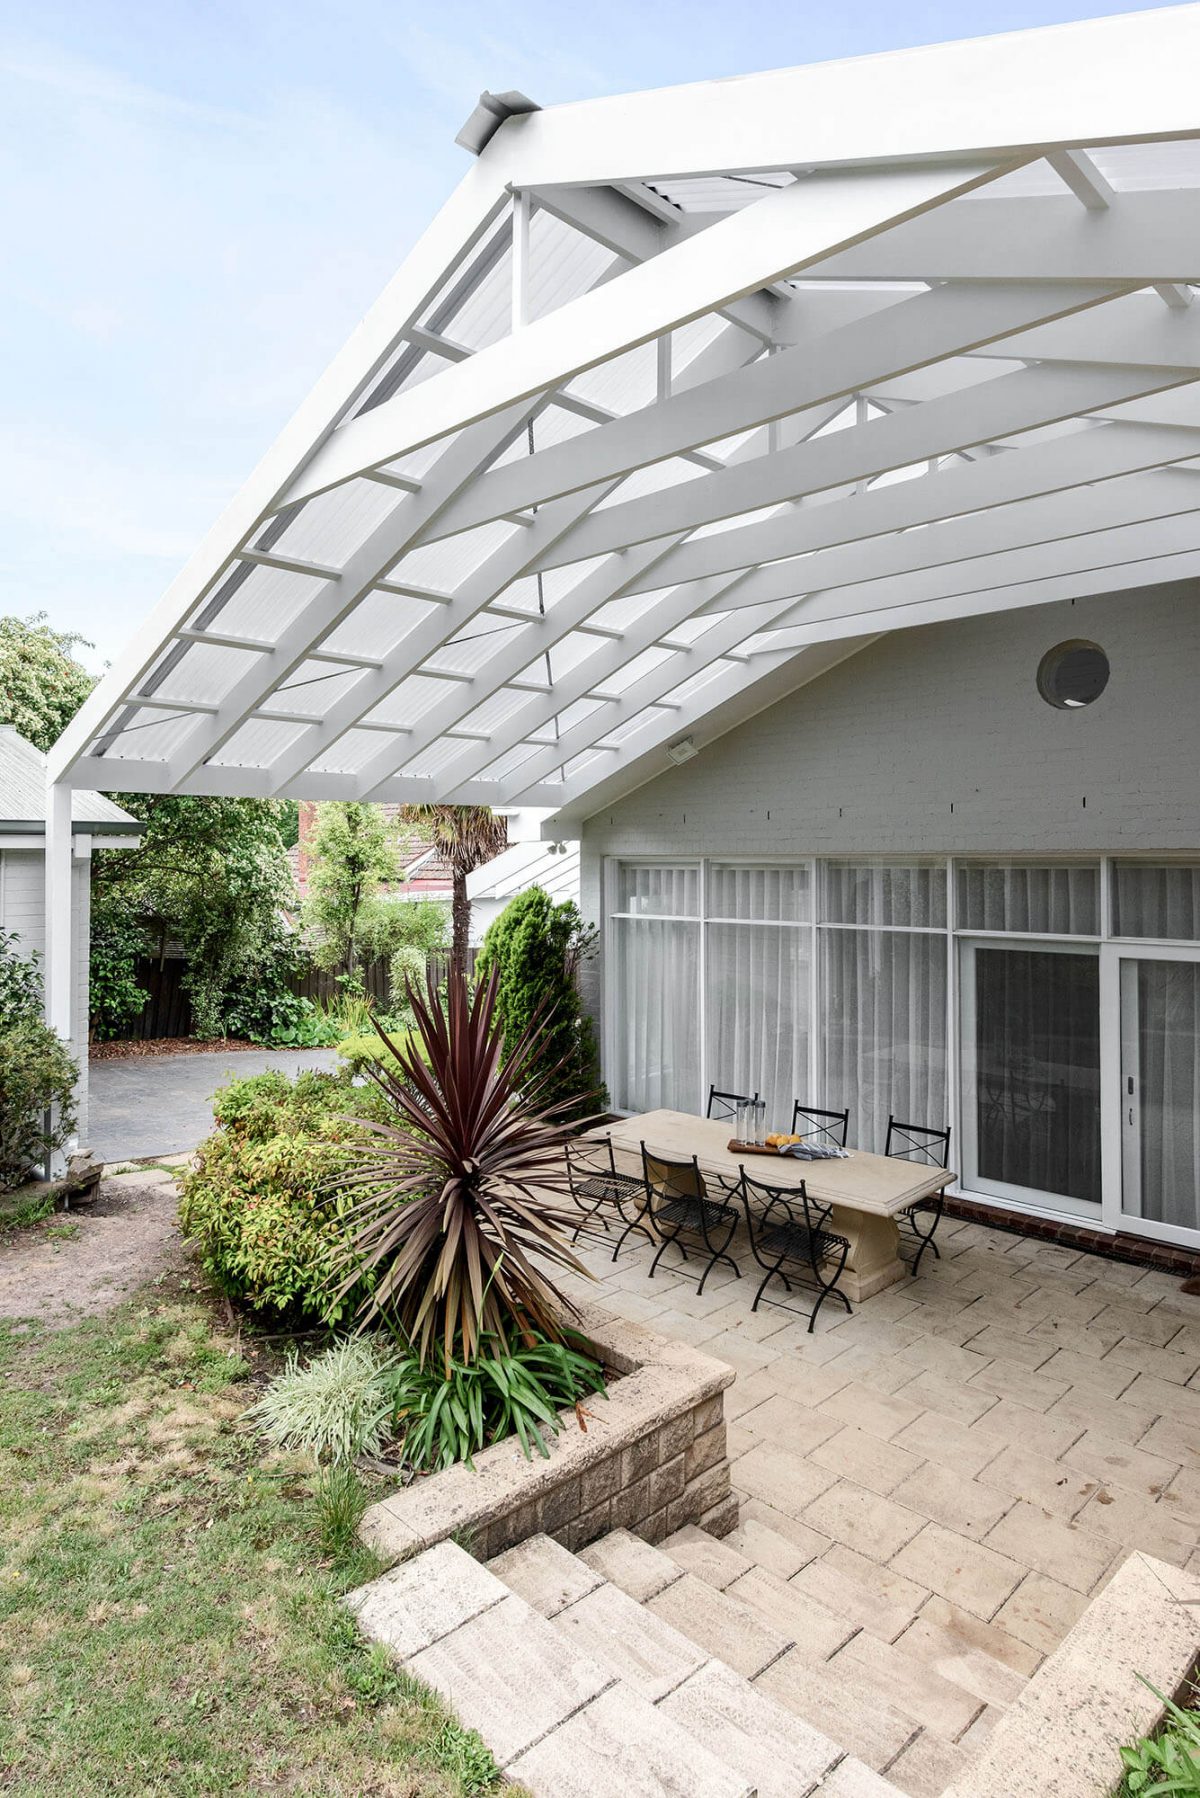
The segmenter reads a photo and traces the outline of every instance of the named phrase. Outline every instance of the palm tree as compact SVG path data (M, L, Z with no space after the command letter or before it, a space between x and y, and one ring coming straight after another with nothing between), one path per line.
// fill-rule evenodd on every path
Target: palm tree
M507 821L488 807L430 804L403 806L401 815L404 821L417 827L423 835L440 849L451 869L453 882L451 971L466 978L470 917L470 904L467 891L467 876L507 848Z

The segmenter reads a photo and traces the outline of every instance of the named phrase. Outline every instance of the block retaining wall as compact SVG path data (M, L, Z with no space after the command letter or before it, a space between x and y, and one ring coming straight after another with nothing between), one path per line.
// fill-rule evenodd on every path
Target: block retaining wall
M452 1536L485 1560L537 1533L549 1534L573 1552L617 1527L655 1543L691 1522L721 1536L737 1524L737 1504L731 1488L724 1415L724 1392L734 1379L734 1370L711 1356L585 1306L579 1326L615 1375L607 1396L584 1401L585 1431L572 1410L561 1413L562 1429L546 1458L527 1459L514 1439L493 1445L477 1457L474 1469L459 1465L414 1482L368 1508L359 1530L362 1536L390 1565Z

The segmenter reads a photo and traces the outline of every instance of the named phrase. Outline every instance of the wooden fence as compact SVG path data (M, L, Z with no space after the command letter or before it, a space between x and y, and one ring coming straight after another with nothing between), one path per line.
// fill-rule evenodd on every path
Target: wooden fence
M149 995L141 1014L126 1034L130 1040L152 1040L189 1037L193 1028L192 1010L184 982L187 966L184 958L169 956L162 958L142 958L137 962L136 979ZM295 991L319 1004L330 1004L342 992L335 973L312 968L295 983ZM363 973L364 988L380 1011L387 1011L391 996L389 965L385 958L367 965ZM446 978L449 966L449 953L439 952L429 955L427 967L439 984ZM468 969L473 973L477 952L472 948L468 954Z

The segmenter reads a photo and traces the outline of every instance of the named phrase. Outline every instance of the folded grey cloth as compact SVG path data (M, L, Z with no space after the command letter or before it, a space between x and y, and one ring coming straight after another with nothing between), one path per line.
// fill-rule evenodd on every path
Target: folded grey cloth
M851 1151L832 1145L822 1145L805 1142L800 1142L781 1146L779 1153L799 1159L812 1161L825 1159L848 1158Z

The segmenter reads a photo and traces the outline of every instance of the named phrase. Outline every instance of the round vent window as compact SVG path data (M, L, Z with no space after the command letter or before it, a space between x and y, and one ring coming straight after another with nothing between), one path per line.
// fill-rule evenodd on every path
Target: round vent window
M1076 709L1088 706L1102 694L1109 680L1110 670L1108 659L1103 650L1095 643L1076 640L1062 643L1049 650L1042 659L1037 674L1038 691L1047 703L1059 709Z

